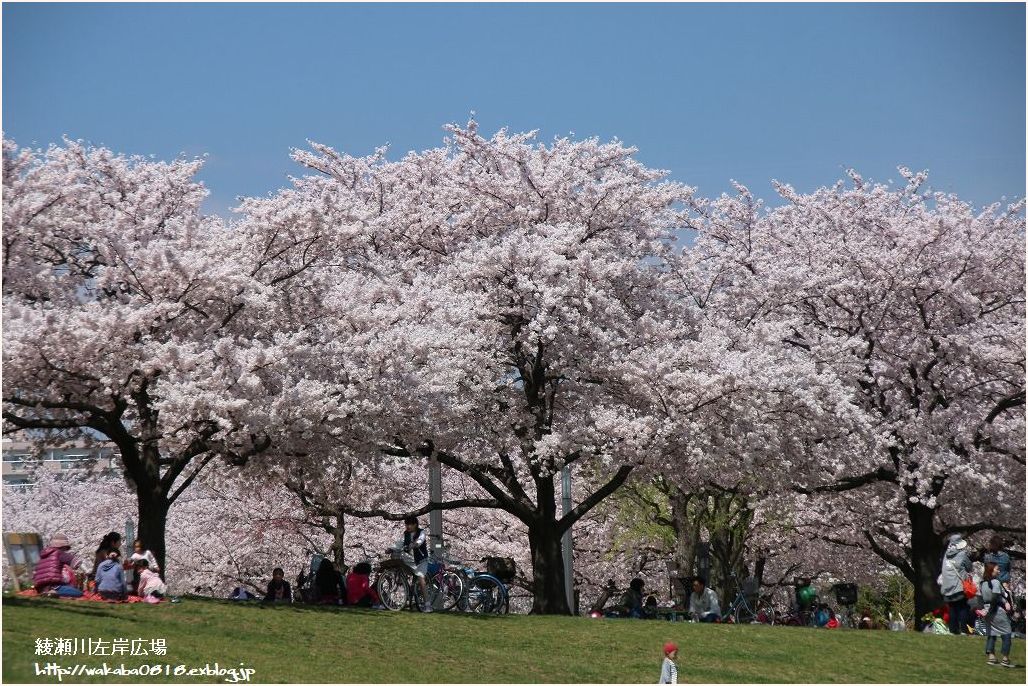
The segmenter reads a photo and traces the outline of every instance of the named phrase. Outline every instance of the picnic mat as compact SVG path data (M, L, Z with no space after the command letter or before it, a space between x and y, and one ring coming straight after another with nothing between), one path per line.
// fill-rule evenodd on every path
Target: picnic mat
M152 601L145 601L141 597L133 595L128 595L125 600L108 600L96 593L86 591L81 597L72 598L68 597L61 597L58 599L67 600L112 603L136 603L145 602L153 604ZM41 595L34 589L26 589L15 594L22 597L37 597Z

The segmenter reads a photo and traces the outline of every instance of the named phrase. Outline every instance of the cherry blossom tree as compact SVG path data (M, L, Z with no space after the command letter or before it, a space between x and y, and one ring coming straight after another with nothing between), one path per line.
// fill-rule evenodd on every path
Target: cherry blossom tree
M326 552L332 542L282 485L257 475L215 464L201 474L170 508L166 553L166 577L170 591L224 597L234 586L243 586L261 594L273 568L280 565L290 571L306 566L312 552ZM30 488L5 489L2 507L6 529L38 532L46 539L58 532L68 536L77 555L90 562L101 534L111 530L121 531L126 519L136 520L135 496L122 477L116 474L65 474L39 469Z
M940 602L936 583L946 534L998 529L1023 536L1024 424L1024 202L978 210L950 195L921 191L927 176L900 169L907 185L897 191L850 173L851 187L841 182L805 196L780 183L777 188L788 204L766 213L743 186L736 197L693 203L694 227L711 253L719 255L727 280L742 279L754 284L754 301L790 328L782 340L807 354L819 368L833 370L867 420L841 428L838 437L802 441L794 450L795 488L804 494L858 491L888 512L897 495L902 502L902 535L881 524L871 524L862 532L866 546L901 571L914 584L917 615L921 616ZM945 504L964 497L966 507L952 507L942 519Z
M337 283L320 297L322 305L338 314L326 317L318 351L325 393L306 403L308 421L351 443L353 454L365 455L369 446L416 463L430 457L472 478L480 492L442 505L444 509L469 506L500 508L526 526L532 553L536 612L568 612L562 584L560 535L618 487L646 457L665 429L633 405L634 368L643 348L666 333L667 306L662 267L681 217L675 205L686 197L685 189L633 160L634 150L616 142L556 140L551 146L535 144L532 134L481 136L473 122L463 129L452 125L446 146L389 162L382 153L358 159L317 144L293 157L316 174L294 180L294 187L272 198L246 201L247 221L265 224L283 216L332 229L348 250L331 274ZM580 495L569 515L558 514L555 477L564 465L571 465L596 487ZM701 367L714 355L700 346L691 346ZM712 382L705 387L716 397L721 389ZM331 393L341 382L350 390Z
M166 521L170 507L217 454L240 462L268 447L272 398L291 403L274 371L288 359L289 339L265 327L275 317L284 283L305 269L310 238L277 233L243 232L199 211L206 189L194 179L200 161L161 162L119 155L72 141L42 151L20 148L5 138L3 153L3 316L3 430L29 430L42 440L84 432L108 437L119 449L121 465L136 494L139 530L164 568Z

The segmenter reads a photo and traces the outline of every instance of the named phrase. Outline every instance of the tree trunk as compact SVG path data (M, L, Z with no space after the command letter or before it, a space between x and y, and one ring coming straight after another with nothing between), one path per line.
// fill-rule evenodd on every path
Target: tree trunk
M164 493L157 489L153 491L139 488L137 492L138 531L137 536L143 543L144 547L152 551L160 568L160 576L165 579L166 569L166 543L165 539L167 516L170 505Z
M344 512L340 511L335 515L335 525L332 530L333 542L331 545L331 550L334 564L339 571L343 572L345 567L344 561L345 529L345 516Z
M944 546L942 538L934 529L934 511L922 504L908 502L906 506L911 527L910 564L913 574L913 578L908 577L914 589L915 620L918 631L923 628L922 617L942 605L944 601L936 581L940 571Z
M529 526L529 538L533 568L533 589L534 593L532 614L571 614L571 610L568 606L564 583L564 569L561 544L561 536L554 521Z
M674 530L676 535L675 546L675 559L681 578L692 576L695 562L696 546L699 539L700 527L699 517L690 518L688 510L689 496L676 489L669 499Z
M708 518L707 526L710 533L711 552L714 563L711 574L713 587L718 591L723 608L727 607L735 597L743 578L743 559L753 517L753 513L744 497L734 494L728 495L718 494L711 497L714 502L712 517Z

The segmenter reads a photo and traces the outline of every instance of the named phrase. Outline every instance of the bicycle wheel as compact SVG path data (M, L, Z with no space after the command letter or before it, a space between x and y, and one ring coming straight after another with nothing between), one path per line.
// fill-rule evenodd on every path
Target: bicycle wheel
M736 607L732 618L736 624L749 624L755 620L755 616L751 609L745 604L739 603Z
M758 602L756 610L755 620L761 624L774 625L776 622L776 616L774 608L769 604L761 602Z
M404 570L393 567L381 571L376 581L376 588L381 604L389 610L397 611L406 608L411 601L412 591L408 573Z
M454 609L460 602L464 592L464 583L462 577L458 574L451 571L447 571L432 580L432 587L434 594L442 594L442 610L447 611Z
M479 614L505 614L509 608L502 586L497 580L489 577L476 577L471 579L467 594L467 612Z

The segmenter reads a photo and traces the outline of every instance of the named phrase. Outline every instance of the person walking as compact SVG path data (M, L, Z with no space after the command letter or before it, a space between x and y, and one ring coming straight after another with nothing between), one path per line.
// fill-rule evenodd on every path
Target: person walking
M668 642L664 644L664 658L662 665L660 678L658 684L677 684L677 666L674 660L677 658L678 648L676 644L672 642Z

